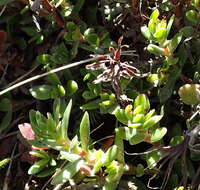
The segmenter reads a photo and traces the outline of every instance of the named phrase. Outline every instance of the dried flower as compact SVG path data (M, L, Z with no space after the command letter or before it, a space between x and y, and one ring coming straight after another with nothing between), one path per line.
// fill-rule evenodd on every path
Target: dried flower
M110 82L113 88L116 93L118 100L123 104L130 101L125 94L124 94L122 89L120 83L121 78L124 78L130 80L132 77L141 78L145 77L149 75L148 73L144 74L140 74L140 71L136 68L131 65L127 62L121 62L120 57L121 59L121 51L123 47L128 47L125 45L121 45L122 39L123 41L123 36L119 38L118 42L118 46L116 50L112 47L109 48L110 54L108 55L97 55L93 56L96 57L100 59L100 61L87 65L86 64L86 69L91 70L104 70L102 71L104 72L97 76L96 80L92 81L96 84L102 82Z

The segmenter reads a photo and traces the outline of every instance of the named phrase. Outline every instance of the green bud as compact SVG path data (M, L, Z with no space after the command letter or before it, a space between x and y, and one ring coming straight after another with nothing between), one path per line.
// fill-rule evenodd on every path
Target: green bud
M70 95L74 94L78 89L78 84L75 82L77 81L71 80L70 79L67 83L67 94Z
M60 96L64 96L65 94L65 89L62 85L58 85L58 87L57 85L58 91L60 95Z

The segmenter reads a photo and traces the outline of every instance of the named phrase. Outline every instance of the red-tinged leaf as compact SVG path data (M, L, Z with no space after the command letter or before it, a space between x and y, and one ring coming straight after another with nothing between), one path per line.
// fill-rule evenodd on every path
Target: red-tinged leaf
M107 140L103 146L103 149L105 152L113 145L114 141L114 137L112 137L108 139Z
M36 138L36 136L33 130L32 129L31 125L29 123L26 123L18 125L18 127L23 137L28 140L35 140Z
M114 60L118 62L119 60L120 62L121 52L121 45L123 38L123 36L121 36L118 40L118 49L116 50Z
M89 175L91 175L92 171L90 167L88 166L84 165L80 167L80 169L83 173L84 171L84 174Z
M120 61L121 51L121 49L117 49L116 53L115 54L115 59L114 57L115 61L118 61L116 62Z
M48 150L52 148L44 147L37 147L32 145L32 149L35 150Z

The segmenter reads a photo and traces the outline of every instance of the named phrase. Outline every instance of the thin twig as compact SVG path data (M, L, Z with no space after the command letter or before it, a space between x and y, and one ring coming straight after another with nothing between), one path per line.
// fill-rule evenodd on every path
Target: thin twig
M37 75L33 77L27 79L11 86L1 91L0 92L0 96L10 91L14 90L14 89L26 84L38 79L39 79L48 75L59 72L60 71L74 67L85 63L97 61L99 59L95 58L90 58L88 59L76 62L66 65L53 69L52 70L42 74Z
M102 123L97 127L93 130L91 131L90 135L93 134L93 133L104 125L104 122Z
M130 155L136 156L141 155L149 154L153 152L155 152L161 150L161 148L157 148L155 149L154 149L147 151L139 153L129 153L125 151L125 154Z
M10 133L9 134L0 136L0 141L8 137L16 135L20 132L19 131L15 131Z
M41 78L51 74L56 73L60 71L74 67L82 64L90 62L94 62L98 60L100 58L95 57L91 58L84 60L76 62L69 64L53 69L52 70L45 73L41 74L35 76L20 82L9 87L8 85L4 90L0 91L0 96L21 86L33 81ZM124 51L123 50L122 55L126 55L126 53L130 53L132 51ZM34 68L33 69L28 72L31 72L36 68ZM134 53L131 55L135 55ZM30 73L27 73L27 74L28 75ZM132 52L134 52L133 50Z
M17 145L17 144L16 142L12 152L11 157L11 159L8 167L4 181L3 190L8 190L9 189L9 185L10 179L9 181L10 174L12 163L12 162L14 155Z
M114 135L111 135L107 136L96 141L91 144L93 145L100 142L100 141L105 140L109 138L114 137Z
M62 164L51 177L43 186L41 189L42 190L44 190L51 181L58 173L62 171L62 169L66 164L68 161L64 161Z
M5 68L2 76L0 80L0 82L4 80L5 76L6 75L9 64L7 64Z
M29 75L37 68L39 67L37 66L34 67L29 71L25 73L25 74L18 78L14 81L8 84L7 87L9 87L22 80Z
M2 16L2 15L5 10L7 6L8 5L4 5L0 13L0 16Z

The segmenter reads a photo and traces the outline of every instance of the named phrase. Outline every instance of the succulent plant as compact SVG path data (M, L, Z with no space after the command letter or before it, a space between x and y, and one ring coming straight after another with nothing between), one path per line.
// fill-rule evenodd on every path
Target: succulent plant
M182 101L186 104L190 105L195 104L199 104L200 102L200 85L198 84L185 84L184 86L180 87L179 91L178 92L179 95Z

